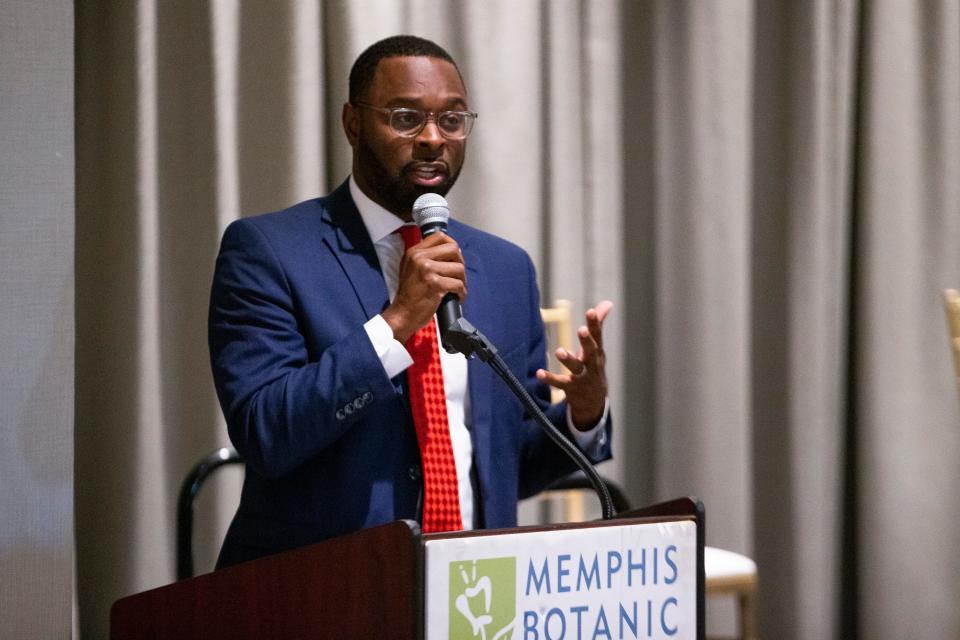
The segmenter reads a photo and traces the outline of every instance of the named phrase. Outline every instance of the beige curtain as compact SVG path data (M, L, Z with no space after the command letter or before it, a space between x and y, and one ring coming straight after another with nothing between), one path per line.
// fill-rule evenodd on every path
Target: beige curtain
M708 543L751 554L760 564L760 633L767 638L954 637L960 634L960 555L953 508L960 494L960 427L938 290L960 282L960 19L957 0L930 2L811 0L803 3L739 1L442 0L309 2L212 1L172 3L142 0L77 4L77 539L80 621L84 637L104 637L110 603L118 597L173 580L174 503L179 482L197 456L226 441L207 366L205 307L219 233L233 217L271 210L327 192L347 175L350 154L338 122L349 66L366 44L392 33L411 32L440 41L458 59L480 121L469 145L467 166L451 197L455 216L524 245L539 266L544 298L571 297L577 309L606 296L619 302L608 330L618 449L603 472L623 483L637 504L692 492L708 505ZM213 491L220 513L199 535L199 546L209 557L218 543L214 532L233 508L229 490Z
M73 5L63 0L35 4L27 0L6 0L0 4L0 638L69 638L72 622L74 550L73 532L74 404L74 244Z

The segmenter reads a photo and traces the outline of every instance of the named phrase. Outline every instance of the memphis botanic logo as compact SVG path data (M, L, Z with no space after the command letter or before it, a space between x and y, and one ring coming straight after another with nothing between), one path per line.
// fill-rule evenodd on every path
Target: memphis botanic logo
M517 557L455 560L448 564L448 638L460 640L496 640L519 637L523 640L622 639L689 637L695 632L695 614L685 613L681 604L690 600L677 588L682 565L676 544L614 549L586 554L554 553L522 559L526 569L526 588L518 594Z
M516 571L516 557L502 557L475 560L455 561L449 564L449 638L476 638L480 640L499 640L512 637L517 622Z

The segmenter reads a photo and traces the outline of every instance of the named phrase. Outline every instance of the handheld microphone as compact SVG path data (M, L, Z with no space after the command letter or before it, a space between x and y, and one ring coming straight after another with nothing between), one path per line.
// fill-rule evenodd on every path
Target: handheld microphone
M446 232L449 215L449 209L447 201L439 194L427 193L418 197L414 203L412 210L413 220L421 230L421 234L424 239L437 232ZM457 348L450 344L447 338L447 330L458 320L462 317L462 312L458 297L452 293L448 293L443 298L437 310L437 321L443 347L449 353L458 353Z

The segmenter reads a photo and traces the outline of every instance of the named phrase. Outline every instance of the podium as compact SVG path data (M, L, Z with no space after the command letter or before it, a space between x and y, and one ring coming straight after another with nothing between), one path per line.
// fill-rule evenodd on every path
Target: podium
M616 519L583 523L423 535L414 521L399 521L185 580L118 600L110 611L112 640L182 639L419 638L460 638L548 640L563 638L704 638L704 509L697 499L683 498L620 514Z

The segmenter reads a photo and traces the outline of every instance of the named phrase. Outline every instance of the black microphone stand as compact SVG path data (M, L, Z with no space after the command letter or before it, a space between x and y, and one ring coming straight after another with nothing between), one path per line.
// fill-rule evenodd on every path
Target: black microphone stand
M498 354L495 346L469 322L461 316L448 325L442 333L444 347L463 354L469 359L475 355L490 366L508 386L530 415L534 417L547 436L565 452L585 474L600 500L603 520L613 519L616 514L610 494L606 486L593 466L583 453L572 444L549 420L527 391Z

